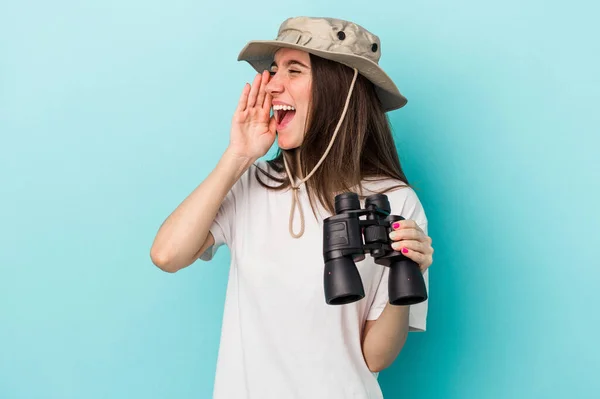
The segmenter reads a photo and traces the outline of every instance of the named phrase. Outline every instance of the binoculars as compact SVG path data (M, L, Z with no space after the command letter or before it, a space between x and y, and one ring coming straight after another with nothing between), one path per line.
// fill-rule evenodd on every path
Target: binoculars
M394 222L405 219L398 215L392 215L388 198L385 194L376 194L368 196L365 200L365 206L362 210L357 193L347 192L335 196L335 215L323 220L324 289L326 303L332 305L341 305L351 303L364 298L365 294L361 278L355 263L364 260L367 252L373 257L376 264L390 268L388 285L389 301L391 305L408 305L424 302L427 298L427 292L423 276L417 263L413 261L391 247L392 241L389 237Z

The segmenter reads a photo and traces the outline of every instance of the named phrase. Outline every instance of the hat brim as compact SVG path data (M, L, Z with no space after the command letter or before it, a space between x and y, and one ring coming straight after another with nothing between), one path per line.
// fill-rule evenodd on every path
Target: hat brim
M302 45L272 40L266 41L250 41L241 51L238 57L238 61L246 61L259 73L269 69L274 59L275 53L282 48L287 48L301 50L329 60L335 61L358 70L358 72L364 76L373 83L384 110L386 112L398 109L402 107L407 103L407 99L401 94L393 81L383 70L378 64L366 58L351 54L347 54L313 49Z

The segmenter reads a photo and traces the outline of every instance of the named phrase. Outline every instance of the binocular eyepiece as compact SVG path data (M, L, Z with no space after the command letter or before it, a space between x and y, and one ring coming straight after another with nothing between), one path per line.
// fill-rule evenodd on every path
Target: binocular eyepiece
M375 263L390 268L388 285L389 301L391 305L408 305L424 302L427 298L426 288L423 276L417 263L392 248L389 234L392 230L391 226L394 222L405 219L398 215L392 215L388 198L385 194L376 194L368 196L365 201L365 206L362 210L357 193L347 192L335 196L335 215L325 218L323 228L324 286L326 303L332 305L342 305L360 300L365 296L363 284L355 263L364 260L367 252L373 257ZM367 216L363 220L360 216Z

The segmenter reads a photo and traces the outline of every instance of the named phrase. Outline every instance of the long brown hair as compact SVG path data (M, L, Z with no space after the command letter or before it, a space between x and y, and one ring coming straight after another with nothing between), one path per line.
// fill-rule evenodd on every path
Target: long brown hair
M378 192L385 192L394 188L410 186L401 166L387 115L383 110L376 94L374 85L359 73L356 81L346 115L330 151L324 160L314 173L305 183L314 215L316 199L331 214L335 213L334 196L340 192L363 189L362 182L366 178L383 179L391 178L402 183ZM345 65L310 54L312 74L312 93L306 133L301 146L295 149L284 151L291 155L287 158L291 176L307 176L319 161L326 150L342 113L353 76L354 71ZM284 150L278 149L274 159L267 161L268 165L278 174L284 173L283 177L274 175L260 168L256 168L256 177L260 184L268 189L284 190L290 187L291 183L285 172L285 166L283 162ZM260 179L259 172L280 184L276 186L268 185Z

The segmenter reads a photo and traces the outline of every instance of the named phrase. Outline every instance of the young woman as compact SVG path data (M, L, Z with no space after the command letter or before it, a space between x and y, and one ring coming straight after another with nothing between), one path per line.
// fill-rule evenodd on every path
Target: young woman
M389 268L376 264L370 256L356 263L364 289L364 298L344 305L328 305L324 299L323 219L334 214L334 199L337 193L358 192L362 201L370 194L383 192L388 196L392 213L406 218L393 227L389 237L396 249L418 264L428 287L428 269L432 262L433 247L427 233L427 218L419 200L402 171L385 112L402 107L407 102L378 64L381 52L379 38L355 23L336 19L299 17L286 20L281 26L276 40L249 42L238 58L247 61L259 72L252 85L245 85L233 116L229 145L213 171L174 211L161 226L151 249L151 260L164 271L175 272L201 259L209 261L222 244L231 250L231 262L213 398L341 399L382 397L376 374L391 364L401 351L409 331L425 331L428 301L408 306L390 305L388 294ZM272 161L260 160L277 140L279 150Z

